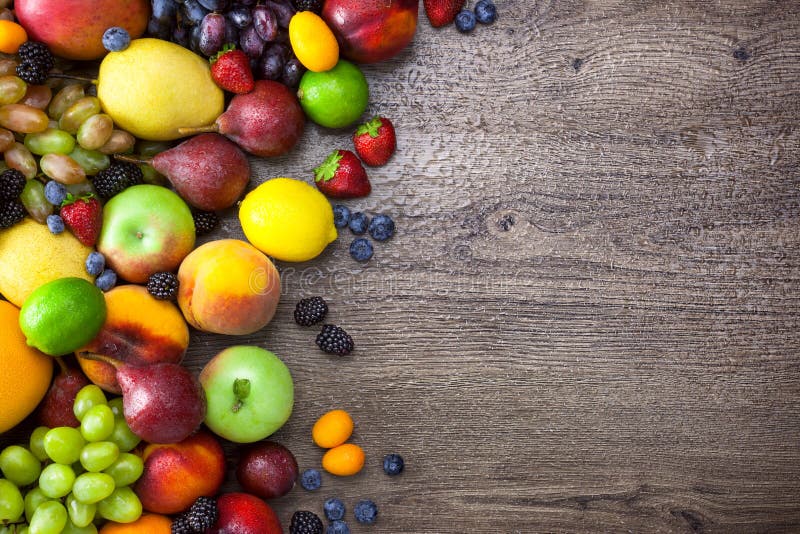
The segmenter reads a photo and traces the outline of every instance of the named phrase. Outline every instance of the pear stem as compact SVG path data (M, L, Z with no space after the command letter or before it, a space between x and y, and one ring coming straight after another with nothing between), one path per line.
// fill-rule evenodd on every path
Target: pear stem
M54 358L56 361L60 369L60 373L62 374L66 374L68 372L68 368L64 361L63 361L62 357L58 356Z
M86 77L67 74L55 73L51 73L47 75L50 78L54 78L74 80L86 82L95 85L99 82L97 79Z
M209 125L197 127L182 127L178 128L178 132L182 135L192 135L202 133L214 132L215 133L219 131L219 126L215 123Z
M154 158L150 158L129 154L115 154L113 157L118 160L139 164L151 164Z
M250 383L249 379L245 379L235 378L233 385L233 391L236 398L236 401L231 408L231 412L235 413L239 411L243 405L243 400L249 396L250 392Z

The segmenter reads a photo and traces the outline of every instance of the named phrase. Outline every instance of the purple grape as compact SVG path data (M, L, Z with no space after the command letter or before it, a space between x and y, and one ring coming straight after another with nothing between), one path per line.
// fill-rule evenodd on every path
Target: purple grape
M237 5L226 13L227 18L238 28L242 29L250 25L253 21L253 16L250 8L242 5Z
M228 4L228 0L198 0L201 5L205 8L210 11L222 11L226 9Z
M203 19L200 25L200 34L198 43L198 47L202 54L209 57L215 54L223 45L225 41L225 18L222 14L216 13L209 13Z
M172 36L172 41L188 49L190 45L190 30L182 25L178 25L174 30Z
M148 22L147 33L149 36L164 40L169 40L173 30L171 23L168 21L162 21L151 17Z
M239 37L239 43L242 50L251 58L257 58L262 54L265 42L261 39L253 26L249 26L241 31Z
M292 88L296 88L298 85L305 69L300 62L295 58L291 58L284 66L281 81L285 86Z
M193 25L199 25L205 16L209 11L204 8L197 0L184 0L181 11L188 24Z
M268 42L272 42L277 37L278 31L278 23L277 18L272 10L263 5L257 5L252 10L252 14L253 26L263 41Z
M251 6L256 3L256 0L240 0L239 4L246 6Z
M239 30L230 20L226 18L225 31L225 36L224 43L237 43L239 40Z
M201 31L201 25L195 25L191 29L189 37L189 48L193 51L199 54L200 52L199 46Z
M264 5L274 13L278 20L278 24L281 28L288 29L289 23L292 17L295 13L295 10L289 5L271 0L266 0Z
M273 48L271 47L260 57L255 75L261 79L270 80L276 80L280 79L283 73L283 69L285 62L283 55L280 51L270 52Z
M177 14L178 4L173 0L152 0L151 4L152 6L152 17L162 22L166 23L174 21Z

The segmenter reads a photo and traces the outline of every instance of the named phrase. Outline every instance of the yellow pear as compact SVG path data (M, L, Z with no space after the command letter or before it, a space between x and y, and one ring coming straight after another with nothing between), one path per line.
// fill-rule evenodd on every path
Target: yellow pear
M213 122L224 110L224 93L211 78L209 61L175 43L153 38L134 39L124 51L109 52L101 62L97 79L97 95L104 110L119 127L142 139L160 141L177 139L186 135L179 132L179 128L203 126Z

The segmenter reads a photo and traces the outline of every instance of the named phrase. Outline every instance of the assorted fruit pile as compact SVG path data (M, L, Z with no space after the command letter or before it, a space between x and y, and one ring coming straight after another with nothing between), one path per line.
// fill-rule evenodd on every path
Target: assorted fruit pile
M0 533L281 533L283 527L266 501L288 494L297 483L312 492L324 482L320 469L300 469L288 447L267 439L292 417L295 389L289 366L265 348L234 343L211 358L197 375L181 364L190 342L190 328L225 336L247 335L261 330L274 318L281 293L280 274L273 261L304 262L319 256L347 227L356 236L349 244L350 255L359 263L371 260L374 242L386 242L396 231L390 214L367 215L330 199L359 199L373 191L366 168L388 165L397 148L395 125L385 116L361 122L369 102L369 83L358 65L393 58L413 40L418 21L419 0L95 0L90 18L83 0L0 0L0 289L0 435L27 421L38 423L25 443L9 445L0 452ZM307 121L348 132L353 149L337 148L305 179L271 177L250 190L252 157L279 157L297 146ZM312 441L324 451L320 468L333 477L359 474L367 460L363 447L349 442L355 423L345 410L323 413L311 430ZM298 302L293 315L298 326L318 328L314 341L322 352L344 358L357 346L343 327L325 321L330 305L319 295ZM461 0L424 0L425 11L434 27L454 22L459 30L496 19L494 4L480 0L470 12ZM291 534L348 534L345 502L333 497L319 504L328 525L313 511L297 510L287 528ZM197 236L215 232L220 212L235 208L246 240L214 238L197 247ZM239 446L234 458L240 492L220 493L227 469L223 444ZM353 518L370 525L379 517L376 502L365 499L352 504ZM385 473L392 477L404 471L403 457L391 453L382 460Z

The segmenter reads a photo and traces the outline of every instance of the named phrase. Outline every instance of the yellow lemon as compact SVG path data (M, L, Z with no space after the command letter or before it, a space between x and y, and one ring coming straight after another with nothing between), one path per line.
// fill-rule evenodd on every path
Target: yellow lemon
M310 11L303 11L295 14L291 19L289 25L289 38L294 53L298 60L308 69L314 72L321 72L329 70L335 66L339 58L339 50L338 43L332 31L321 17Z
M0 293L17 307L21 307L28 295L38 287L55 279L67 277L78 277L90 281L94 279L86 272L85 265L86 258L93 249L82 244L68 231L54 236L45 225L28 218L10 228L0 231Z
M266 254L280 260L295 262L310 260L320 254L328 244L336 240L337 232L333 220L333 210L327 199L314 187L303 181L282 177L269 180L261 184L245 196L240 206L239 217L245 236L254 246Z

